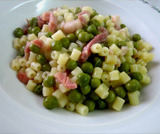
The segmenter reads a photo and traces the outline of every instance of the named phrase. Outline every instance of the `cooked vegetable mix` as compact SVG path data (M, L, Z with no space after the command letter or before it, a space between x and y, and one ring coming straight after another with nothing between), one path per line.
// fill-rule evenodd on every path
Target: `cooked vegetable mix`
M140 103L139 99L142 86L142 84L149 84L151 80L147 73L147 63L153 60L154 55L149 52L152 48L150 44L144 41L142 36L136 33L136 34L131 35L127 26L121 22L120 17L116 15L111 15L103 16L87 5L83 7L78 7L72 8L64 7L53 9L42 14L40 16L31 18L24 29L19 27L15 29L13 33L15 37L13 41L13 46L17 51L17 56L11 63L11 68L17 72L17 76L20 81L26 85L26 88L36 94L44 97L43 105L47 109L53 109L57 107L65 108L70 111L75 111L81 115L85 115L97 109L101 110L110 108L115 110L120 111L125 103L129 103L134 106Z

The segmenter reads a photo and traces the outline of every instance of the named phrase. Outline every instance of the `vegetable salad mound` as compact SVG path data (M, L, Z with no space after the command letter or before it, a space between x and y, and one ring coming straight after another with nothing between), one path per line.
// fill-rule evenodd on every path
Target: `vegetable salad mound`
M44 13L37 17L32 18L28 20L25 28L16 28L14 31L14 37L13 46L17 51L17 56L11 63L11 68L17 72L17 76L20 81L25 84L26 88L36 94L44 97L43 106L48 109L53 109L57 107L65 108L70 111L75 111L82 115L84 115L97 109L113 109L117 111L120 111L125 103L130 103L130 105L134 106L139 104L139 100L141 88L142 85L151 83L150 77L147 74L146 64L153 60L153 54L148 52L153 48L150 44L144 41L139 34L131 35L126 25L121 23L120 17L116 15L111 15L103 16L95 11L92 7L86 6L82 8L78 7L74 8L62 7L53 9Z

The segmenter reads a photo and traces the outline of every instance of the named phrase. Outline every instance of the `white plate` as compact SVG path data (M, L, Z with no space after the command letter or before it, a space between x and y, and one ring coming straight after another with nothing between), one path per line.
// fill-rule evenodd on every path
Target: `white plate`
M122 130L130 130L125 127L131 121L132 121L138 117L142 117L146 110L150 108L153 104L156 98L159 96L160 92L158 89L160 85L159 82L160 71L159 70L159 61L160 53L159 40L151 28L142 19L137 17L133 12L131 12L112 3L104 1L40 1L42 2L35 1L31 1L20 5L14 8L10 11L4 16L0 18L1 25L0 23L1 42L0 46L1 46L0 52L1 54L0 59L1 63L0 70L0 92L1 96L0 101L8 101L1 106L5 108L2 115L5 115L4 112L8 113L7 109L5 105L6 103L13 108L13 109L8 108L8 110L13 110L13 112L10 112L11 116L13 115L11 122L13 122L15 131L19 130L32 131L33 127L29 130L24 128L20 130L14 123L17 119L21 125L21 122L26 123L26 125L32 124L35 128L39 128L40 132L45 131L49 132L54 130L54 132L75 132L79 131L84 132L107 132L111 127L115 126L117 129L124 123ZM144 40L152 44L154 48L152 52L155 56L154 61L148 65L149 70L148 73L151 76L152 82L151 84L143 88L140 99L141 103L139 106L133 107L129 106L125 106L121 112L116 112L111 110L95 111L90 113L86 116L82 116L76 113L69 112L65 110L58 108L50 111L45 109L42 103L43 99L37 96L31 92L25 89L24 85L19 82L14 71L10 69L10 63L12 59L16 56L16 52L12 47L12 42L13 38L12 34L14 29L17 27L22 27L26 22L26 18L34 17L52 8L63 6L63 5L74 6L83 6L88 5L92 7L97 10L97 12L103 15L111 14L120 15L123 23L127 25L129 29L132 34L138 33L142 36ZM1 118L0 124L6 119ZM146 116L151 114L153 113L147 113ZM115 132L119 132L120 131L112 130ZM10 118L6 120L10 122ZM22 116L17 117L19 115L24 115Z

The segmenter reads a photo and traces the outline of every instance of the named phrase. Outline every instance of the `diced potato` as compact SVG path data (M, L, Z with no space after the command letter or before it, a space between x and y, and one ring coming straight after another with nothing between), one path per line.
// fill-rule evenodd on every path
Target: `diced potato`
M139 105L139 100L140 92L138 91L136 91L131 93L129 92L127 93L130 104L134 106Z
M69 22L74 20L74 18L73 13L64 13L64 16L65 22Z
M119 79L120 80L110 81L110 83L113 88L119 86L123 84L121 80Z
M107 38L107 42L110 43L115 43L116 41L116 36L114 35L108 35Z
M131 73L135 72L139 72L139 70L141 66L140 64L132 64L134 65L130 65L130 71Z
M84 72L80 69L82 68L77 67L73 70L72 70L71 74L74 76L78 76L80 74Z
M28 36L28 40L31 41L32 41L38 38L35 34L29 34Z
M62 53L64 54L60 54L58 59L57 62L59 65L64 66L67 62L69 58L69 55L66 53Z
M76 61L78 61L79 58L81 54L81 51L78 50L74 48L70 56L70 58Z
M115 55L108 55L107 57L106 55L105 61L106 63L111 64L116 64L117 62L117 56Z
M103 23L104 19L104 15L103 17L100 13L99 15L97 15L93 18L100 22L100 24Z
M95 78L99 78L100 80L103 72L103 71L100 67L95 67L93 71L92 77Z
M130 77L126 72L121 72L120 75L120 79L124 85L126 83L131 79Z
M82 11L89 11L90 15L91 13L92 15L93 11L92 7L88 6L84 6L82 9Z
M109 91L109 89L106 84L102 83L95 91L95 92L101 99L105 99L109 94L108 89Z
M54 90L54 88L52 87L43 87L42 92L42 93L44 97L49 96L51 96Z
M108 64L105 62L103 62L102 65L102 69L106 71L110 71L109 72L114 70L115 66L114 64Z
M150 77L147 75L143 75L143 78L141 82L145 84L149 84L151 81Z
M110 49L114 54L115 55L119 56L120 54L121 56L121 49L120 49L114 44L113 44L109 47L109 51Z
M66 95L59 90L61 89L58 89L51 94L57 98L59 107L60 107L62 108L66 106L69 101Z
M61 40L61 39L66 37L64 33L60 30L57 31L57 32L52 35L52 39L55 40Z
M46 32L45 33L49 32L49 25L45 24L44 24L42 28L42 32Z
M109 73L110 79L112 81L121 79L120 78L120 72L117 70L115 70Z
M113 109L117 111L121 111L122 108L125 102L125 100L117 96L115 101L113 102L112 107Z
M155 56L151 53L143 52L141 56L142 59L146 62L152 61L154 57Z
M88 107L80 103L79 102L76 106L76 110L79 114L83 115L87 115L89 111Z

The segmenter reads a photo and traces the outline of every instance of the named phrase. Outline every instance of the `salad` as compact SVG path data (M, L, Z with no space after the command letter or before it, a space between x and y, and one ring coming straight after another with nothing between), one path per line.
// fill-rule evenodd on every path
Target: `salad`
M45 108L50 110L59 107L64 108L70 111L75 111L82 115L86 115L96 109L112 109L120 112L125 103L128 103L134 107L140 103L139 99L142 85L149 84L151 80L147 73L147 69L146 67L147 63L153 60L154 55L149 52L152 48L151 44L144 41L139 34L135 34L131 35L126 25L122 23L118 15L108 15L104 16L96 12L97 11L88 6L71 8L64 6L64 7L52 9L43 13L37 17L34 17L29 20L27 18L27 24L22 28L16 28L14 31L13 47L17 50L17 56L11 61L11 68L17 72L17 77L21 82L25 84L26 88L36 94L44 97L43 104Z

